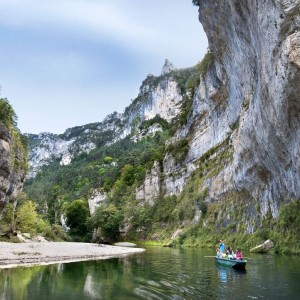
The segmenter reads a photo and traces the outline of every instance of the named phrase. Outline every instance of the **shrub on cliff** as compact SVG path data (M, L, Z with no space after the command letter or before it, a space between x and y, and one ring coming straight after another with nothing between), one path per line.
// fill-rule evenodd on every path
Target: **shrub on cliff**
M16 126L17 120L17 116L14 110L6 98L0 98L0 120L6 127L10 129L12 127Z

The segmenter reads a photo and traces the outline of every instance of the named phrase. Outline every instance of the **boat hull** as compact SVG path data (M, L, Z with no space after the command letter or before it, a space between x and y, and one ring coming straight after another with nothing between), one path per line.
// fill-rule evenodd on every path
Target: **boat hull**
M245 260L227 259L225 258L215 257L216 262L221 265L226 266L233 267L231 268L238 269L245 269L247 261Z

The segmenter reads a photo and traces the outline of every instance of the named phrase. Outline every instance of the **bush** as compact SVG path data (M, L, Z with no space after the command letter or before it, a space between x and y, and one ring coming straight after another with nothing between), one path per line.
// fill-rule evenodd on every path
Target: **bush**
M63 227L57 224L53 224L52 226L48 226L44 232L44 234L45 238L51 241L70 241L70 238L63 228Z
M208 51L205 55L203 59L201 61L197 66L198 72L199 70L200 75L204 76L212 64L214 59L212 53Z
M171 153L174 158L175 158L177 162L182 163L188 154L189 148L188 140L186 139L181 139L181 140L174 144L170 144L167 149L167 151Z

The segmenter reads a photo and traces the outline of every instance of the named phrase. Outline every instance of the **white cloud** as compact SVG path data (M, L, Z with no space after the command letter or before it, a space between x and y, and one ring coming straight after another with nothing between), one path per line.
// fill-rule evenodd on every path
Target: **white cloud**
M49 27L60 28L60 30L74 30L81 34L89 35L93 39L97 40L103 36L107 38L116 39L123 41L130 40L147 39L151 38L154 34L153 30L140 24L135 23L133 19L129 19L124 12L120 11L117 6L118 1L68 0L54 0L50 1L30 0L23 0L22 2L15 0L1 0L0 23L10 26L19 27L23 28L27 26L34 27L41 25Z
M111 41L129 49L136 51L146 52L166 56L170 53L169 48L178 56L182 53L188 55L189 48L196 47L201 47L199 41L200 39L206 39L204 35L201 36L201 28L199 23L198 28L194 27L194 32L199 32L199 40L194 40L194 34L190 32L182 33L188 26L186 24L189 20L190 14L183 11L177 12L178 1L174 0L172 6L169 5L170 1L163 1L153 0L149 5L149 1L135 0L126 1L122 0L104 0L100 1L92 0L54 0L50 1L30 0L0 0L1 9L0 14L0 24L22 28L26 27L30 27L36 30L40 27L55 31L56 30L87 39L100 43L104 40ZM195 9L195 21L197 17L197 10ZM192 10L192 5L190 2L187 6L189 5Z
M0 33L2 37L0 56L0 82L3 87L2 94L10 99L18 114L21 130L34 132L43 131L51 131L62 132L69 126L100 120L107 114L115 110L120 111L137 95L139 85L148 73L159 74L165 58L170 58L177 67L185 67L193 65L201 58L206 48L206 38L197 19L197 9L191 5L192 0L0 0ZM69 114L69 120L64 120L64 115ZM70 101L75 103L70 106Z

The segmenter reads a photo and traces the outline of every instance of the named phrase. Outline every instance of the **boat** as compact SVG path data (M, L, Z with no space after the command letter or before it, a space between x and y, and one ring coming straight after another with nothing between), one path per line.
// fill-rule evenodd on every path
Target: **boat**
M235 269L245 269L245 268L247 261L247 260L242 259L244 260L233 259L223 258L216 256L215 259L218 264L225 266L229 266Z

